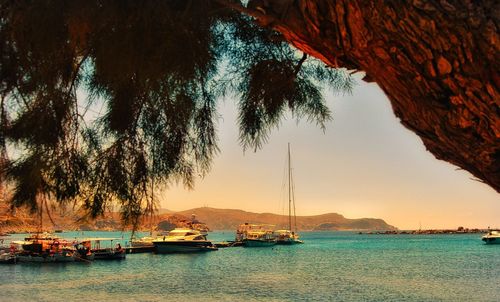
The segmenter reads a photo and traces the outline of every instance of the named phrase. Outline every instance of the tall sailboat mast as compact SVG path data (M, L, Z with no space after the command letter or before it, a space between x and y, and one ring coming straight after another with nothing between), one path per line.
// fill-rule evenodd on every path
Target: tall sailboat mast
M287 157L288 179L288 230L281 230L277 231L277 244L300 244L304 242L300 240L297 232L297 224L295 202L295 190L291 161L290 143L288 143ZM283 182L282 186L282 190L284 190L285 183ZM283 181L287 175L284 173ZM284 210L284 203L283 205L283 212ZM293 215L293 221L292 218L292 213ZM291 209L293 205L293 210Z
M291 181L292 183L291 174L291 167L290 148L290 143L288 143L288 193L289 205L288 209L289 215L289 229L291 232L292 228L291 209L291 197L292 199L291 190Z
M297 222L296 211L295 194L295 183L293 177L293 173L292 176L292 200L293 208L294 226L294 230L296 233L297 229Z

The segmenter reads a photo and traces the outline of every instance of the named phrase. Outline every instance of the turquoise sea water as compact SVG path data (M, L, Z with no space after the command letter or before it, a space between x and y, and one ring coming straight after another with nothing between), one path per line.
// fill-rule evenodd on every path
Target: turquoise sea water
M92 263L0 265L0 301L167 301L406 301L500 301L500 245L492 246L483 245L478 234L456 235L360 235L349 232L304 232L300 234L306 244L293 246L276 246L272 248L227 248L212 252L200 254L157 255L153 254L130 254L125 261L96 261ZM209 234L209 239L216 241L233 240L234 232L214 232ZM84 236L122 237L120 232L86 232ZM63 237L74 237L77 233L62 233Z

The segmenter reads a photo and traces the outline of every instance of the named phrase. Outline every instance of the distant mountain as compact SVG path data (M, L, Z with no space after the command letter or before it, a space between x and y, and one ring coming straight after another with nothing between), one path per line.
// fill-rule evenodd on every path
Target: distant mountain
M192 214L196 215L196 219L205 223L211 230L235 230L239 225L244 223L271 224L276 225L276 228L285 228L288 223L288 216L279 215L270 213L254 213L241 210L231 209L220 209L205 207L178 212L176 213L190 218ZM382 219L369 218L349 219L337 213L330 213L326 214L309 216L297 216L297 226L299 230L397 230L397 228L388 224Z
M241 210L229 209L219 209L203 207L179 212L175 212L165 209L160 209L158 214L154 218L153 223L160 229L167 230L176 227L184 227L193 220L193 213L198 222L212 230L235 230L241 224L246 222L253 223L273 224L278 228L285 228L289 217L270 213L254 213ZM115 230L130 229L130 226L124 228L121 223L119 213L108 213L94 220L82 219L83 213L76 209L69 208L65 210L52 209L50 217L44 212L43 227L44 231L49 231L57 229L72 230ZM365 218L357 219L348 219L336 213L330 213L321 215L297 217L297 225L299 230L397 230L394 226L389 225L382 219ZM18 209L13 214L5 202L0 201L0 232L33 232L39 230L39 220L37 215L30 212L26 209ZM151 227L149 218L145 217L140 221L139 230L149 231Z
M43 214L43 221L42 225L43 231L66 230L80 230L84 231L95 230L121 230L122 226L120 220L120 213L105 213L105 215L94 220L84 219L84 213L77 210L70 208L64 210L52 208L49 216L45 210ZM11 211L9 206L4 202L0 202L0 233L5 232L35 232L39 230L40 226L39 213L31 213L27 208L21 208Z

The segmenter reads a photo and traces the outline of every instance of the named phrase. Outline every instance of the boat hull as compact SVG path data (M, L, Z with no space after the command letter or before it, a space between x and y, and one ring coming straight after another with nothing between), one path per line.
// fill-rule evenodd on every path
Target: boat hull
M17 257L18 262L22 262L43 263L63 263L74 262L76 258L72 255L22 255L22 254L17 256Z
M275 244L282 245L290 245L301 244L305 243L301 240L297 239L286 239L282 240L277 240L277 243Z
M277 241L275 240L267 240L249 239L245 239L241 242L243 242L244 247L267 247L276 245Z
M126 248L126 252L127 254L146 253L150 253L155 252L156 249L153 244L152 246L134 246L128 247Z
M153 242L157 253L161 254L176 253L192 253L213 251L218 249L211 242L207 241L161 241L157 242Z
M91 250L94 254L94 260L122 260L126 258L126 253L124 249L118 251L106 249L102 250Z
M136 253L150 253L155 251L155 247L152 241L136 240L132 240L131 242L131 246L130 246L126 248L126 252L129 254Z
M131 241L131 247L138 248L148 247L152 247L155 245L151 242L153 241L146 241L135 240Z
M482 240L486 244L500 244L500 237L483 237Z

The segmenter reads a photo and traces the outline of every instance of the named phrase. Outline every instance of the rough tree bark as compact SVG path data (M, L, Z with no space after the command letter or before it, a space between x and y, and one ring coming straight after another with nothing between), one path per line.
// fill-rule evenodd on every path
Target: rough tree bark
M387 0L330 0L309 1L305 0L250 0L248 7L261 25L271 27L283 34L286 39L299 49L320 59L330 66L366 71L366 80L377 82L389 98L395 113L401 123L421 137L427 149L439 159L445 160L469 171L500 193L500 76L498 72L500 63L500 41L498 31L500 16L500 1L444 0L415 0L411 1Z

